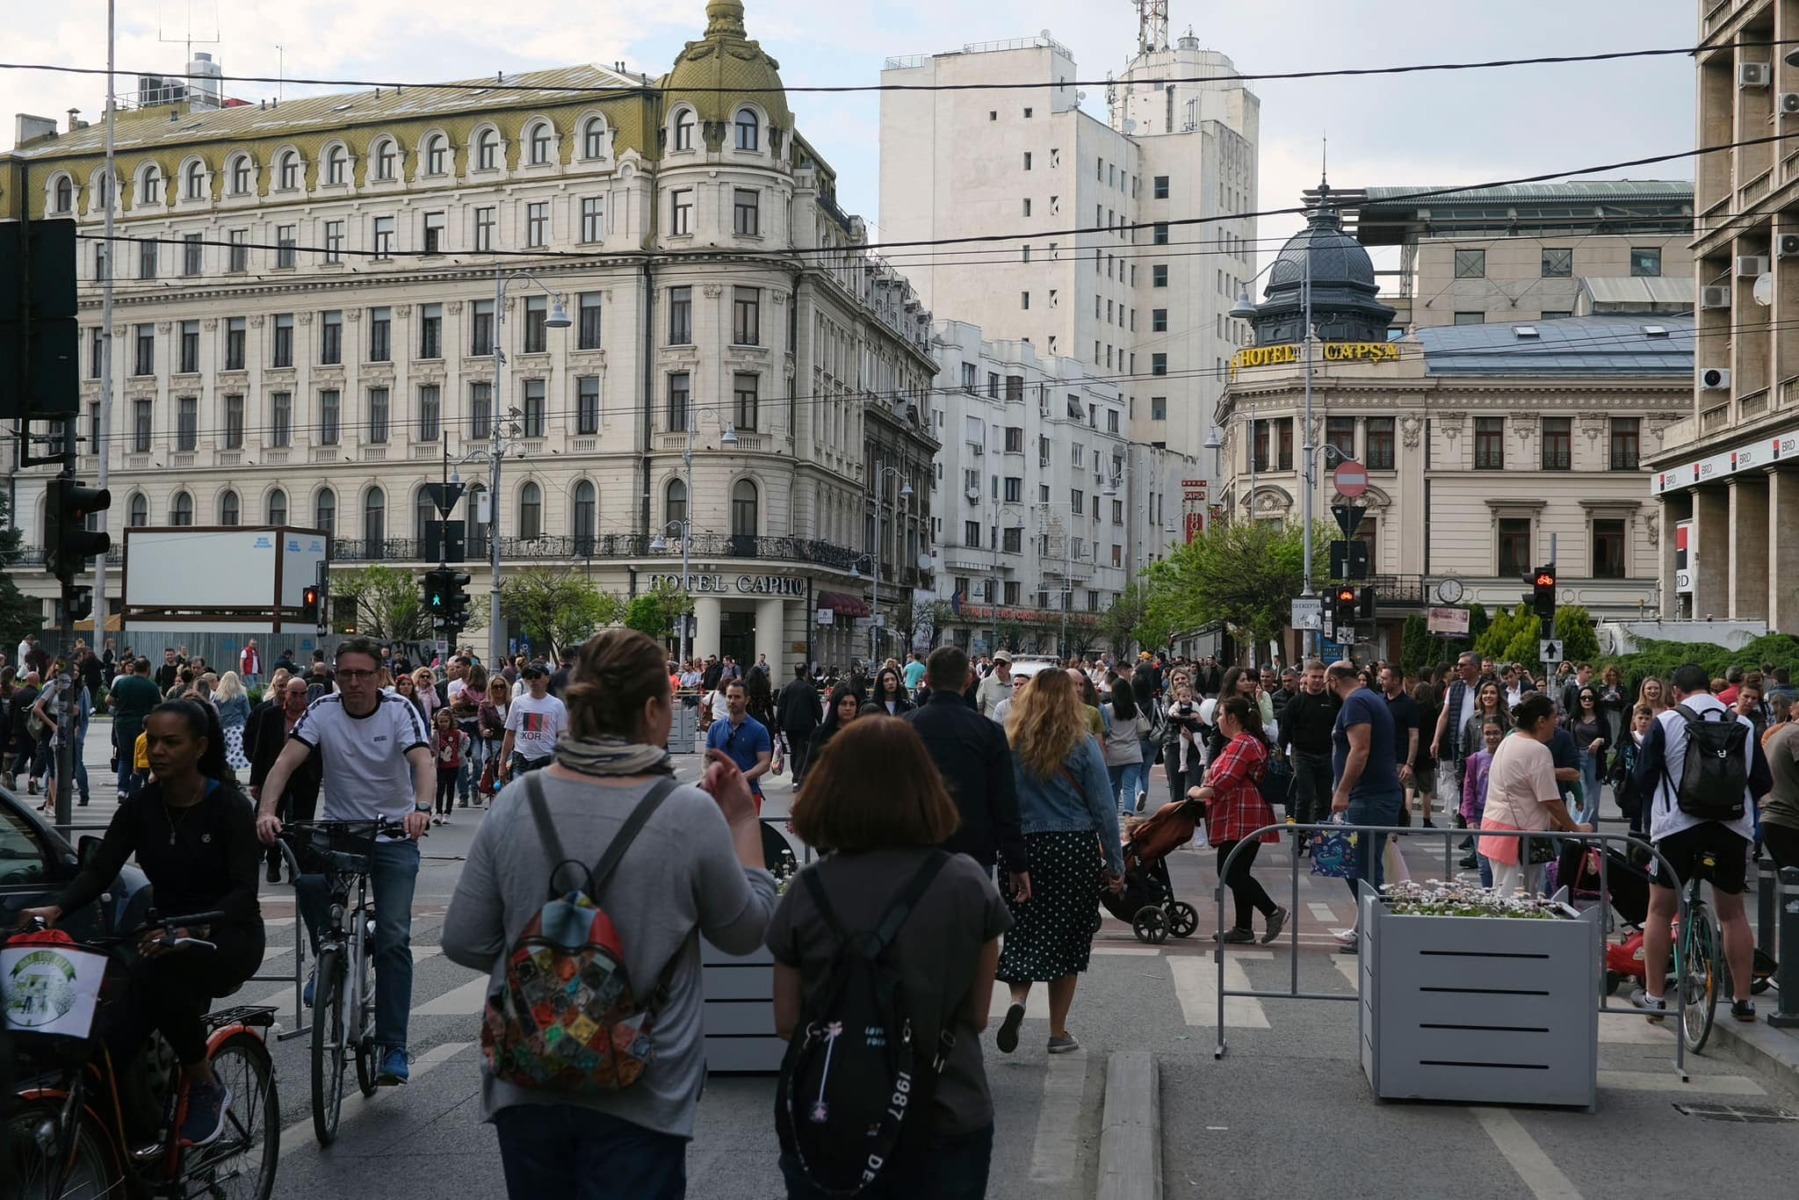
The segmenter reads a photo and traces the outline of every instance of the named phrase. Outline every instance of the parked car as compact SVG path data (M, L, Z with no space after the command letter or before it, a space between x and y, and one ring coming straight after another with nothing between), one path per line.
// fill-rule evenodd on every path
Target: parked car
M15 929L21 911L46 903L67 885L79 869L79 851L42 818L33 805L0 787L0 932ZM151 890L147 880L135 866L126 866L115 884L95 904L65 916L60 926L78 941L134 927L145 919L151 904Z

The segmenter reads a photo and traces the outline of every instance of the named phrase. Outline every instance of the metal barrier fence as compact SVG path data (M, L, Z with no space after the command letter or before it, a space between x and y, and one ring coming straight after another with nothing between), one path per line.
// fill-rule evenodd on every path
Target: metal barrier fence
M1484 837L1537 838L1556 842L1617 843L1644 850L1656 860L1665 878L1678 878L1669 861L1655 847L1627 833L1576 832L1468 829L1283 822L1264 826L1244 836L1219 863L1219 881L1213 890L1217 913L1217 941L1215 950L1217 1013L1215 1059L1222 1058L1226 1051L1225 1012L1227 998L1286 999L1359 1002L1358 994L1301 991L1299 985L1299 854L1290 854L1291 892L1289 939L1291 966L1290 986L1285 992L1227 988L1225 982L1225 881L1244 846L1257 844L1264 832L1302 835L1308 840L1316 833L1404 837L1442 837L1445 850L1444 879L1455 879L1455 840L1464 836ZM1612 927L1607 855L1600 854L1600 890L1603 897L1602 939L1609 939ZM1644 1016L1642 1008L1609 1006L1609 992L1602 985L1599 1015ZM1675 1034L1675 1070L1683 1081L1687 1080L1684 1039ZM1676 1005L1670 1014L1680 1028L1685 1014L1684 989L1676 988ZM1686 928L1687 896L1684 886L1677 890L1681 928ZM1603 977L1605 963L1594 962L1592 969ZM1674 938L1670 950L1678 958L1679 938ZM1378 846L1370 854L1371 860L1381 852Z

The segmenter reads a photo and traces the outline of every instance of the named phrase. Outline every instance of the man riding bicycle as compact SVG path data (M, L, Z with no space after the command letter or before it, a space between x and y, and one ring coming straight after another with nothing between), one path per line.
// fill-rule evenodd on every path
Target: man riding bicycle
M157 705L144 724L154 782L119 805L96 856L52 903L20 914L53 926L64 914L96 901L133 855L154 889L157 903L166 914L224 912L208 930L176 930L177 940L202 937L215 947L201 952L164 946L162 929L152 929L144 938L131 965L130 1003L118 1005L106 1036L117 1069L136 1056L153 1028L163 1034L179 1061L188 1087L187 1114L179 1132L183 1143L204 1146L220 1137L232 1092L215 1075L207 1056L204 1018L212 1000L237 990L260 966L264 952L264 928L257 896L257 849L250 805L226 762L224 736L215 711L195 701L179 700Z
M411 910L419 863L418 839L429 825L436 775L428 732L417 708L406 698L379 689L379 653L369 639L352 638L339 645L335 656L337 691L314 700L292 730L288 742L263 783L256 834L272 846L283 825L274 810L290 779L317 747L322 763L322 820L404 821L407 838L377 840L369 859L369 876L375 899L376 1042L379 1048L377 1083L388 1087L406 1082L409 1073L406 1053L413 967L410 943ZM316 951L319 932L328 922L329 889L323 875L301 875L295 882L299 909Z
M1736 1020L1752 1023L1757 1015L1750 999L1754 942L1742 898L1747 886L1747 867L1754 837L1754 796L1768 792L1765 760L1758 776L1757 747L1750 723L1712 696L1707 671L1689 663L1675 670L1671 680L1676 705L1658 715L1643 743L1634 779L1640 795L1651 796L1650 840L1670 864L1677 878L1659 879L1659 862L1650 863L1650 898L1643 945L1644 988L1637 1003L1649 1013L1660 1014L1666 1007L1663 991L1672 939L1671 922L1679 910L1679 891L1700 869L1704 858L1711 857L1709 878L1722 931L1724 952L1735 994L1731 1012ZM1741 775L1731 775L1732 790L1740 791L1732 807L1704 808L1690 793L1699 788L1687 771L1687 759L1694 742L1688 722L1741 723Z

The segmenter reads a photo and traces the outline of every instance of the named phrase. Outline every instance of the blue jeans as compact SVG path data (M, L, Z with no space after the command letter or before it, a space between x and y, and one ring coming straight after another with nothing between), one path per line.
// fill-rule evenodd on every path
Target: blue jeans
M410 922L420 855L417 841L376 841L369 861L376 922L374 960L376 978L375 1041L391 1048L406 1048L414 966L410 947ZM319 930L328 924L330 895L325 875L303 874L294 879L298 906L316 953Z
M1398 823L1403 804L1403 791L1395 790L1389 793L1382 793L1351 800L1346 813L1347 824L1354 825L1392 826ZM1358 881L1366 879L1377 889L1384 883L1383 853L1386 834L1358 836L1354 871L1347 881L1352 894L1359 897Z
M869 1200L911 1200L928 1197L932 1200L981 1200L986 1194L992 1151L993 1129L991 1125L975 1133L960 1138L933 1139L923 1153L899 1157L876 1184L858 1195ZM822 1200L825 1195L812 1186L800 1172L797 1162L784 1153L779 1160L787 1188L788 1200Z
M494 1115L508 1196L514 1200L680 1200L685 1194L685 1139L638 1126L617 1117L580 1106L560 1104L526 1104L503 1108Z
M1573 816L1577 824L1597 824L1601 798L1601 785L1598 775L1598 760L1590 751L1582 750L1579 754L1578 762L1582 777L1581 803L1577 805Z
M1135 811L1137 791L1142 790L1143 765L1139 762L1119 765L1108 765L1107 770L1112 790L1119 813L1130 813Z
M465 804L469 801L472 789L478 785L486 760L486 746L474 722L460 723L459 728L469 735L469 749L458 772L457 787L459 800Z

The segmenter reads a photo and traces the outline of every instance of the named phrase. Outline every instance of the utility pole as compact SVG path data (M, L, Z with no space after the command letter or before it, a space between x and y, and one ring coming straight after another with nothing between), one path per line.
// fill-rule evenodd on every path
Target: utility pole
M109 480L110 432L114 384L114 241L117 198L115 194L116 88L116 0L107 0L107 67L104 115L104 240L101 247L106 268L102 276L101 373L100 384L99 417L92 451L97 457L97 487L107 489ZM109 605L106 588L108 566L106 553L95 559L92 594L93 650L99 656L104 646ZM106 532L108 520L103 509L99 516L98 532Z

